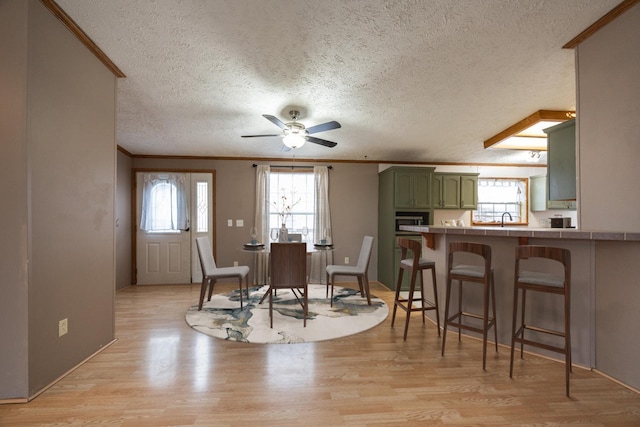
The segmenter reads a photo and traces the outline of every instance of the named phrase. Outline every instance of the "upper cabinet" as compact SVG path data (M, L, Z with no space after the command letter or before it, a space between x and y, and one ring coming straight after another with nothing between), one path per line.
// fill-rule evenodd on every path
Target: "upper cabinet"
M390 168L394 178L394 204L395 208L406 209L430 209L431 205L431 197L430 192L432 172L433 168Z
M573 119L544 130L548 137L547 166L548 188L547 199L551 201L572 201L576 200L576 186L575 119Z
M576 201L572 200L566 201L565 200L559 201L550 201L547 197L547 177L544 175L530 177L530 210L533 212L540 211L561 209L570 210L576 210Z
M478 174L434 173L432 183L432 207L435 209L462 209L471 210L477 208L477 188Z

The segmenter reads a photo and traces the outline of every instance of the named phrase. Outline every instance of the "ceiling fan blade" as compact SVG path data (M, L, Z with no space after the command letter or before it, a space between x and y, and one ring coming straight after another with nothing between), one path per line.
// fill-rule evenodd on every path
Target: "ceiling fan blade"
M309 135L310 134L331 130L334 129L341 128L341 125L336 121L332 121L330 122L329 122L317 125L311 127L306 129Z
M276 117L271 115L263 114L263 118L264 117L273 123L281 129L285 129L286 127L285 123L284 123Z
M310 136L307 136L307 141L313 143L321 145L328 147L334 147L338 144L337 143L330 141Z
M242 138L261 137L274 137L283 136L280 134L265 134L263 135L241 135Z
M292 150L291 148L283 144L281 148L281 152L288 152Z

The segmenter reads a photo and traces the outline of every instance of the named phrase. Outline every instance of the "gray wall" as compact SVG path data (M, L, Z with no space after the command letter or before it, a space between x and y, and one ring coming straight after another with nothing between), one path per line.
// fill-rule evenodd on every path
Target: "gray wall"
M27 232L27 158L25 150L27 109L26 102L27 76L27 1L0 1L0 76L0 160L0 192L3 201L0 205L0 319L2 326L0 330L0 398L25 397L28 393L28 317Z
M117 155L117 173L116 196L116 218L115 222L116 240L116 289L121 289L131 285L132 272L131 269L131 234L132 230L131 217L131 192L132 188L131 175L131 170L133 163L132 158L118 150Z
M216 170L215 200L216 204L216 233L214 237L216 249L216 261L221 266L231 266L235 260L250 265L250 254L243 253L238 249L249 240L249 229L254 222L255 202L255 169L252 161L231 160L183 159L162 159L134 158L133 168L165 168L205 170ZM345 257L350 257L350 264L356 263L363 237L367 234L377 237L377 216L378 164L334 163L330 175L330 196L333 236L336 248L334 252L334 263L343 263ZM377 250L374 246L369 271L369 280L377 280ZM244 220L245 227L241 228L235 227L235 222L238 218ZM234 227L227 227L227 219L234 219ZM272 163L278 165L289 164L285 159ZM309 165L313 164L296 160L297 165Z
M115 77L37 0L25 2L0 2L0 16L9 23L18 22L9 26L9 38L2 34L3 63L8 62L6 78L17 86L2 102L18 110L7 114L13 120L7 130L8 144L2 143L2 162L10 176L9 181L3 180L3 201L2 222L7 231L0 242L3 258L1 324L3 337L0 358L0 398L25 398L33 395L111 341L114 336L114 283L115 261L114 213L115 199ZM58 338L58 321L65 318L69 320L69 334Z
M640 231L640 192L638 188L640 173L637 162L640 157L639 117L640 109L640 10L640 3L616 19L580 45L577 51L578 103L578 158L579 212L582 229ZM595 300L596 312L596 369L640 390L640 372L635 355L640 354L640 311L638 307L640 292L636 271L628 268L640 264L640 245L636 243L597 242L595 246L597 263Z
M640 158L640 133L638 128L640 113L640 29L640 5L637 5L578 46L577 53L578 107L577 123L578 127L578 180L581 229L640 231L640 194L638 187L640 171L636 164Z

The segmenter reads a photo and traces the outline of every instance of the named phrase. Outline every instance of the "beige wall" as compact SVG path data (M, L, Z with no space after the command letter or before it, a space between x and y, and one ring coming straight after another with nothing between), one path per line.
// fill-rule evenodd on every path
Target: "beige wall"
M131 231L132 227L131 220L131 191L132 187L131 178L131 170L133 163L132 158L118 150L117 155L117 173L116 196L116 217L115 221L116 243L116 289L121 289L131 285L132 272L131 271Z
M27 180L26 171L27 159L25 150L27 109L26 103L27 75L27 3L20 1L0 1L0 76L0 151L0 193L2 197L0 208L0 317L3 326L0 332L0 398L26 396L28 392L28 347L27 343L28 319L27 300L28 296L27 253Z
M640 158L640 53L640 3L619 17L580 45L577 50L578 104L578 180L581 229L640 231L640 192L638 188L640 173L637 163ZM640 372L635 355L640 354L640 311L637 306L640 298L636 267L640 262L640 245L633 243L598 242L595 247L597 263L595 267L596 279L595 301L596 347L596 368L605 373L640 390Z
M0 318L3 341L0 356L0 398L26 398L33 395L114 339L114 296L115 248L114 243L115 135L115 77L37 0L25 2L0 2L0 16L10 24L10 35L1 24L3 57L10 65L3 69L3 77L17 86L1 103L17 109L1 116L13 119L7 132L9 144L2 143L2 162L11 177L3 181L2 223L13 228L0 241L0 250L12 264L2 275L2 308ZM69 334L58 338L58 321L65 318L69 321Z
M252 161L229 160L185 159L157 159L135 158L133 168L163 168L216 170L215 200L216 204L216 235L214 239L216 247L216 261L221 266L232 266L234 261L250 264L250 254L243 253L238 250L249 238L249 227L254 223L255 201L255 169ZM345 257L349 257L352 265L357 259L364 235L371 235L377 238L377 218L378 168L377 164L335 163L330 173L330 187L329 191L331 207L333 237L336 248L334 252L334 263L343 263ZM370 263L369 276L370 280L377 280L377 250L375 246ZM227 219L242 219L246 225L242 228L227 226ZM285 159L272 163L278 165L289 164ZM297 160L298 165L311 165Z
M640 231L640 193L637 186L640 181L640 169L637 164L640 157L640 78L640 4L621 16L581 44L577 49L578 111L577 121L578 137L578 180L581 229L608 230Z

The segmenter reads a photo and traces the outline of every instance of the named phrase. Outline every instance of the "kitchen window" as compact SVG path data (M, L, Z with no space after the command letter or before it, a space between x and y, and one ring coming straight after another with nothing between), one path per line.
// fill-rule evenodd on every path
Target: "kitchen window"
M497 225L501 224L504 217L504 224L515 225L528 225L528 182L526 178L478 178L478 200L477 209L472 212L472 221L474 225Z

